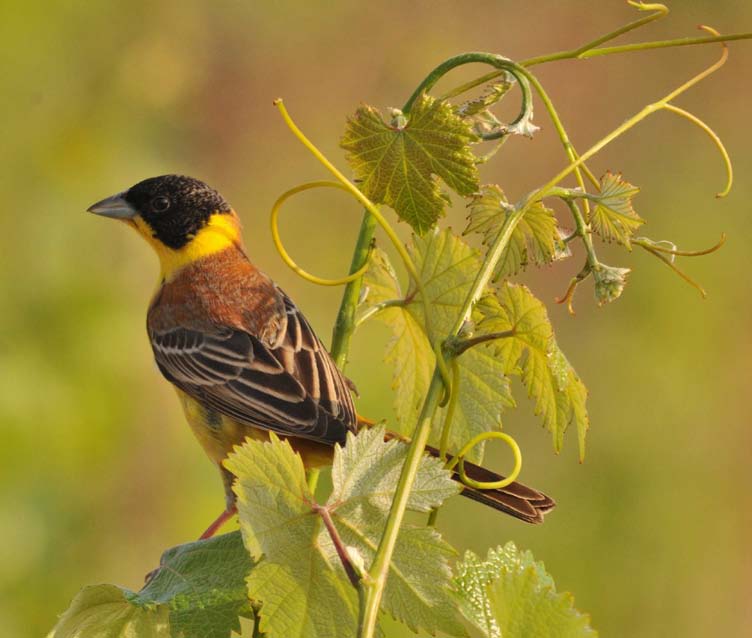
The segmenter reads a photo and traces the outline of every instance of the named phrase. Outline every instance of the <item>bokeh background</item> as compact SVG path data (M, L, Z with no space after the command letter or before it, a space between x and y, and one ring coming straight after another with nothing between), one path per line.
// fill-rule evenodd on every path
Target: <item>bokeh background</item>
M264 3L130 0L126 2L4 2L0 24L0 122L0 442L0 635L20 637L46 634L81 585L108 581L136 589L165 548L195 538L223 505L219 479L188 431L172 392L153 366L144 328L145 309L155 282L156 263L147 246L122 226L84 213L90 203L155 173L180 172L201 177L222 191L241 213L250 253L297 301L327 341L341 291L315 287L295 277L273 250L268 227L269 207L280 192L302 181L324 177L323 171L285 128L271 102L280 95L308 135L342 167L346 166L337 145L346 116L362 101L382 107L401 105L421 78L440 60L465 50L489 50L518 59L575 46L636 17L622 1L546 1ZM690 248L706 247L727 232L728 242L720 253L683 264L710 292L706 301L650 255L601 247L604 261L635 269L622 300L598 309L589 282L577 293L575 318L552 302L581 264L581 256L523 278L549 306L560 342L590 389L591 432L586 463L577 464L574 436L557 458L518 386L519 408L506 416L505 427L519 439L525 452L524 480L554 494L560 506L542 527L530 528L459 499L442 512L439 525L456 547L478 550L512 539L544 561L562 590L570 590L604 636L740 636L752 634L749 362L752 357L749 239L752 190L752 128L749 123L752 43L738 42L725 69L677 101L717 128L735 161L737 184L727 200L713 199L725 179L715 150L702 133L669 113L656 115L591 162L595 171L618 170L643 189L635 203L648 235ZM537 67L578 148L585 148L637 110L716 58L716 47L648 52ZM286 208L282 228L289 249L305 267L332 276L345 270L361 212L337 194L306 194ZM482 171L515 199L556 173L565 160L542 107L535 118L543 130L534 140L512 139ZM673 2L673 15L636 36L647 40L692 35L703 21L725 32L752 30L752 5L738 0ZM387 331L374 323L357 334L348 371L361 390L360 412L389 418L389 371L380 362ZM465 214L460 202L445 221L460 230ZM500 451L488 459L502 469L509 462Z

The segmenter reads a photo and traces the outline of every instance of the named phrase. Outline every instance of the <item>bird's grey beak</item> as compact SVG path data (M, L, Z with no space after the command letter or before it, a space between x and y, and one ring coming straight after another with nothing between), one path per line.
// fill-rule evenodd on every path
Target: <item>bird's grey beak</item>
M132 219L138 214L137 210L125 200L123 192L122 193L106 198L94 204L87 209L90 212L99 215L116 219Z

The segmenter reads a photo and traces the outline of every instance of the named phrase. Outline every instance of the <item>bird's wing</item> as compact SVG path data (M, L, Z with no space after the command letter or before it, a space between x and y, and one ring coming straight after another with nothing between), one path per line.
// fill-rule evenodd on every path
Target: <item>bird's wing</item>
M151 342L157 364L164 376L182 390L205 405L242 423L273 430L281 434L299 436L325 443L344 442L346 434L356 423L355 411L346 381L304 317L288 297L279 291L282 296L284 311L279 318L279 328L272 338L256 336L248 331L223 326L210 331L178 327L162 331L150 330Z

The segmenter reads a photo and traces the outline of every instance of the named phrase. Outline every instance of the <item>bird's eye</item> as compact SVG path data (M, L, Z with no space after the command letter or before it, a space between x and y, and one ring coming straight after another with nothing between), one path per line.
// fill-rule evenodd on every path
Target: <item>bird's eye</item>
M158 196L152 200L151 205L152 209L156 212L163 212L167 210L170 206L170 201L167 197L163 196Z

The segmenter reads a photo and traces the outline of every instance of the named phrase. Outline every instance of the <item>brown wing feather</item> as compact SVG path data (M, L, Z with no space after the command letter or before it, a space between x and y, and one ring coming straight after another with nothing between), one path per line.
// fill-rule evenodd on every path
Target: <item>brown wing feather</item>
M289 298L281 290L287 316L287 329L280 348L293 355L285 359L289 367L285 367L301 384L309 395L328 413L354 426L356 422L356 416L348 385L346 381L329 354L316 336L308 322Z
M237 313L238 300L233 303L233 315L228 314L224 326L215 319L208 326L206 320L207 291L191 295L180 289L170 290L156 299L150 312L149 333L156 362L163 375L180 389L207 406L244 424L270 429L282 434L298 436L329 444L344 443L346 432L356 426L356 418L351 396L344 378L304 317L290 299L264 276L254 270L246 271L250 292L240 301L246 305ZM263 327L258 320L258 306L266 315ZM202 308L191 310L197 298L204 304ZM242 285L230 291L237 295L243 292ZM214 301L212 310L225 308ZM174 325L176 316L186 325ZM201 322L191 320L194 313L201 318ZM188 282L195 286L196 278ZM260 301L259 288L264 294Z

